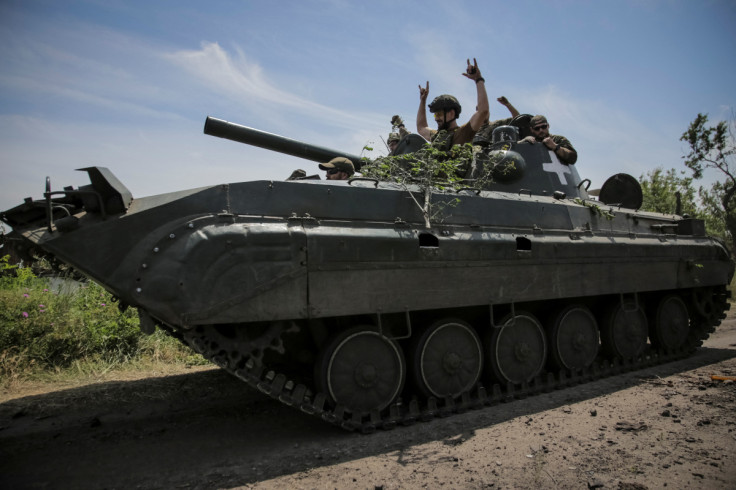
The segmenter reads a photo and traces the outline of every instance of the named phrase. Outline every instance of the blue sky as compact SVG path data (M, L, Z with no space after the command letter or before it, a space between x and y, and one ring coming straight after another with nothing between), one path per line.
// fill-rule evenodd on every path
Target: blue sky
M699 112L708 113L712 122L730 118L736 105L736 0L542 1L324 1L57 0L0 0L0 211L19 204L24 197L41 198L47 174L55 188L88 184L86 175L73 169L94 165L109 167L136 197L213 184L264 179L284 180L296 167L317 173L316 163L202 134L207 115L357 155L366 144L374 147L373 156L387 153L380 137L387 137L392 114L400 114L414 131L420 84L430 81L430 99L444 92L456 95L463 106L462 124L475 107L475 85L463 76L466 58L477 58L491 101L491 119L507 117L506 109L494 100L504 94L523 113L547 115L552 133L567 136L579 152L578 172L599 188L608 176L624 171L637 177L658 166L681 169L685 145L678 139Z

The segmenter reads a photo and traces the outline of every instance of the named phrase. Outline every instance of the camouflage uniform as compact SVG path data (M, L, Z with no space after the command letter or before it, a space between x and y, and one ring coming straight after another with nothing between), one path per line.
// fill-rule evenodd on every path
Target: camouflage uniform
M549 136L555 143L561 147L571 151L572 152L571 156L565 158L557 157L563 163L569 165L576 163L577 159L577 153L576 151L568 139L563 136L549 134ZM535 115L530 121L530 127L534 127L541 124L549 124L545 116L541 115ZM541 142L545 137L536 137L534 138L537 142Z
M568 158L565 159L558 157L562 163L564 163L568 165L575 164L577 160L577 153L576 151L568 139L563 136L559 135L550 135L553 141L561 147L572 151L572 155Z
M492 139L492 134L494 130L498 127L508 125L510 124L513 118L505 118L507 119L502 119L491 122L487 121L479 128L474 137L473 142L480 141L489 144Z
M458 128L444 131L447 136L452 135L451 140L448 138L441 142L437 141L437 149L449 150L451 146L466 143L471 143L476 132L472 128L468 122ZM434 144L440 132L437 130L430 129L431 140Z
M480 171L489 160L487 154L484 153L484 148L492 142L492 134L495 129L501 126L511 125L513 118L506 118L493 121L486 121L479 129L476 133L473 139L473 155L472 162L468 162L460 171L464 179L474 179L479 178Z
M402 118L398 115L394 115L391 120L392 129L398 129L399 138L402 139L412 133L406 129Z

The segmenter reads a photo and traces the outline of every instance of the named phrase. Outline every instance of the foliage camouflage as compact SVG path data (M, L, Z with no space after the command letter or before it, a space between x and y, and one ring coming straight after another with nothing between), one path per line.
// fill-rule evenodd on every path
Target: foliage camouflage
M396 182L409 192L411 186L416 186L422 196L418 197L414 191L408 193L421 211L425 221L425 228L431 228L432 221L441 221L443 214L447 212L447 203L433 203L431 198L433 190L442 190L452 191L469 186L463 177L473 156L473 146L469 144L452 146L449 153L439 149L434 145L427 145L423 148L413 153L394 156L382 157L372 161L366 159L361 171L364 176L382 181ZM475 186L480 185L480 181L471 183Z

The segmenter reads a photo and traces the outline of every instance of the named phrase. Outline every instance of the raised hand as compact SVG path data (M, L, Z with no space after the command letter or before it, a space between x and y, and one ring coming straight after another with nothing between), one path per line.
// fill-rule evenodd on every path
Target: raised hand
M420 100L426 100L428 96L429 92L429 83L427 80L426 84L426 88L421 87L421 85L417 86L419 87L420 95Z
M482 78L476 59L474 57L472 66L469 59L467 61L467 65L466 72L462 75L472 80L476 81Z

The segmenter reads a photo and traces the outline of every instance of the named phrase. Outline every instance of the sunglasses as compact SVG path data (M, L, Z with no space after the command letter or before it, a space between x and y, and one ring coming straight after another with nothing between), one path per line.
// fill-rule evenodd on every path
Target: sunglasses
M340 170L336 169L332 168L334 169L331 169L326 172L328 176L329 175L332 175L336 174L340 172Z
M546 129L549 127L548 124L541 124L543 125L536 126L532 128L533 130L537 131Z

